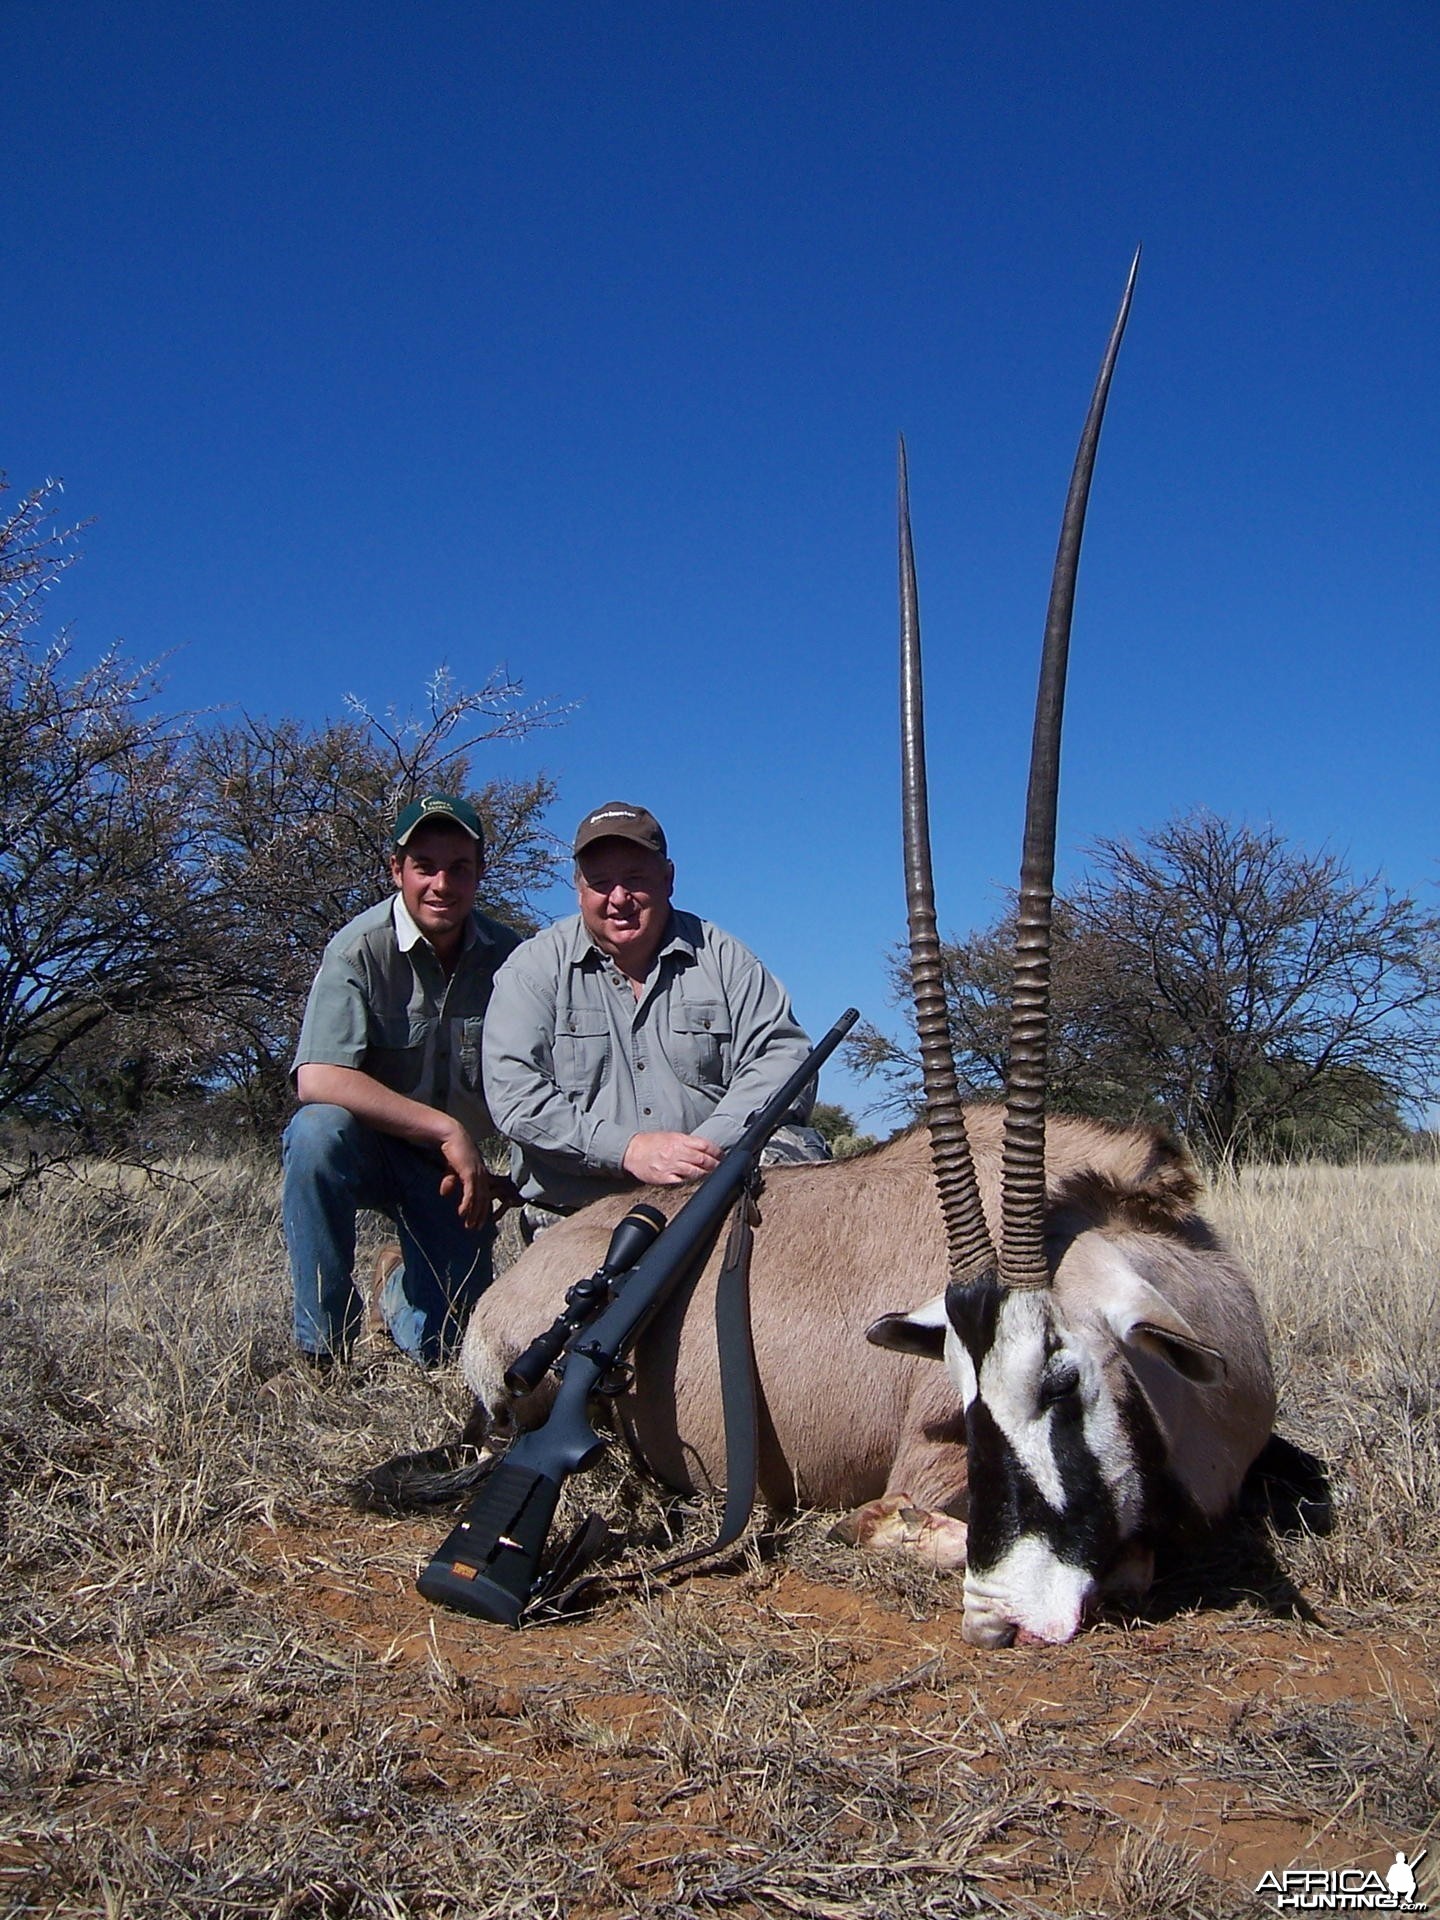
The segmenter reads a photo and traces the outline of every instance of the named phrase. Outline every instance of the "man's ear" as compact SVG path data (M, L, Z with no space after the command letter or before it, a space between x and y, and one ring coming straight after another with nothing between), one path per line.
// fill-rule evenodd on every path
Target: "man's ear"
M389 868L393 885L397 890L401 887L402 871L402 855L392 851L389 858Z

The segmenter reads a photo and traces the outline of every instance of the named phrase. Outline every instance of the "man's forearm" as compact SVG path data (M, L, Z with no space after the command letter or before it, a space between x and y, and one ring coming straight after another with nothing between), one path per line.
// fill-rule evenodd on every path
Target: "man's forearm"
M396 1092L362 1070L327 1064L314 1063L300 1066L296 1072L296 1090L302 1104L329 1104L344 1108L365 1124L415 1145L441 1147L460 1124L449 1114Z
M558 1089L537 1084L529 1098L501 1104L500 1112L493 1103L491 1110L497 1129L527 1152L538 1155L573 1173L620 1172L634 1126L583 1113L576 1103Z
M618 1171L633 1128L583 1112L577 1100L563 1092L547 1071L535 1061L502 1050L493 1042L488 1015L484 1067L487 1105L497 1131L529 1153L539 1154L568 1171L589 1175L599 1170Z
M303 1104L327 1104L341 1107L363 1123L419 1147L432 1148L443 1169L438 1182L439 1194L454 1199L462 1224L473 1231L483 1228L508 1206L518 1204L520 1196L508 1180L489 1174L477 1143L458 1118L398 1093L361 1070L323 1064L310 1064L296 1069L297 1094Z

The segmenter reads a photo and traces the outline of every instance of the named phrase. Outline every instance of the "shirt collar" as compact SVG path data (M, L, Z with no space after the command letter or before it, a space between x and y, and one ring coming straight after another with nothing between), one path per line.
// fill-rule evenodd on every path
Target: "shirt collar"
M430 943L405 906L402 895L397 888L392 899L392 912L397 941L400 951L408 955L416 945L422 943L428 948ZM473 912L467 918L463 931L461 951L466 951L476 942L479 932Z

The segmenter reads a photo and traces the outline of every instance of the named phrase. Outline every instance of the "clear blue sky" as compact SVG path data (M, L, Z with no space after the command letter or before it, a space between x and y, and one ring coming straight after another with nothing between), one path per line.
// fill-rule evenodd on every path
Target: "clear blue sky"
M1036 657L1063 494L1099 353L1137 241L1146 254L1094 489L1075 630L1061 825L1063 880L1092 836L1134 833L1195 805L1263 822L1434 897L1439 578L1440 15L1432 3L1009 4L430 4L81 0L67 7L2 5L7 141L0 460L16 487L63 475L70 512L97 520L54 608L87 658L118 638L137 660L164 656L168 704L323 717L347 694L411 705L439 662L473 685L504 661L536 697L579 703L563 728L493 752L481 774L549 767L561 782L556 831L612 796L648 803L670 831L680 898L761 951L817 1033L849 1002L889 1023L884 956L903 925L895 762L894 438L907 434L929 681L932 798L942 925L957 933L992 917L1014 876ZM825 1090L863 1110L871 1095L832 1070Z

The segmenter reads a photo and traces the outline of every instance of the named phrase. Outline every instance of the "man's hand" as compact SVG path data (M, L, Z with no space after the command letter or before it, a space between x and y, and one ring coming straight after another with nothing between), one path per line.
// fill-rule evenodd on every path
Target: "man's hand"
M704 1177L718 1166L723 1156L720 1150L703 1137L676 1132L658 1131L633 1135L621 1161L625 1171L645 1184L666 1185L679 1184Z
M508 1175L493 1174L486 1168L471 1136L459 1124L439 1145L449 1171L441 1178L440 1191L443 1197L455 1197L462 1225L472 1230L478 1230L523 1200Z

